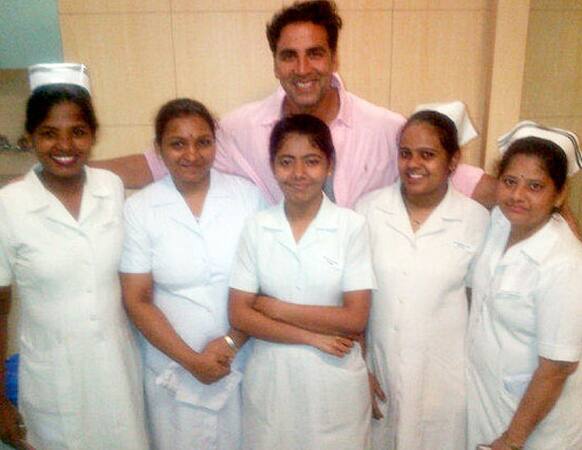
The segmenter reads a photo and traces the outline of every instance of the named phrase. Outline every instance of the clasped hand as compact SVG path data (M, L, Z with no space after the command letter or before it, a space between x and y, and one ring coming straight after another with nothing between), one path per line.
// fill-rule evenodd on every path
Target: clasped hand
M211 384L221 379L229 374L231 370L231 364L235 356L235 352L228 346L222 335L214 339L208 343L202 352L198 353L193 365L189 370L199 381L205 384Z

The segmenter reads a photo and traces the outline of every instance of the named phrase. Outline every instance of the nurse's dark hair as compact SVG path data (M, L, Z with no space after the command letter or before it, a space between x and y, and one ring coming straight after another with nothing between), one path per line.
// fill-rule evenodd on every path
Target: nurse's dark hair
M205 121L209 126L214 138L216 133L216 121L214 117L206 107L205 105L198 101L188 98L178 98L165 103L158 112L155 119L155 141L160 146L163 135L168 124L172 119L191 116L198 117Z
M294 134L306 136L311 144L323 152L331 165L335 159L335 150L330 130L327 125L323 121L316 117L308 114L296 114L284 118L278 121L271 132L269 144L269 152L271 164L273 163L287 136Z
M88 126L94 135L98 128L98 124L95 112L89 92L85 89L77 85L61 83L40 86L35 89L29 98L27 103L25 125L25 129L27 133L32 134L48 116L52 108L58 104L70 102L78 106L80 112L83 120Z
M401 137L405 130L412 125L421 123L430 125L436 132L440 143L447 153L449 159L451 159L460 149L458 142L458 133L455 123L447 116L439 112L432 110L423 110L415 113L409 118L403 127L400 132L399 141L400 142Z
M566 154L560 146L549 140L531 136L514 141L508 148L503 155L497 166L497 174L498 178L504 174L514 157L521 155L536 157L540 162L542 167L553 182L558 192L561 192L565 185L567 180L568 168L568 163Z
M289 24L304 22L312 23L322 27L326 30L328 44L333 53L336 53L339 31L342 26L342 20L337 11L337 7L333 1L323 0L316 0L314 1L296 1L291 5L283 8L274 15L271 21L267 24L266 33L270 48L274 55L276 52L277 44L281 35L282 29Z

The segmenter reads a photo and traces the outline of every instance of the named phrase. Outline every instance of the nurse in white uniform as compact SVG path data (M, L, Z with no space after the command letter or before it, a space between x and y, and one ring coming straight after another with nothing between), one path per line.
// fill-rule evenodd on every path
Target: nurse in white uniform
M117 270L123 238L122 213L124 191L120 179L112 173L84 166L95 140L97 124L89 93L86 68L80 64L34 65L30 70L33 92L27 104L26 128L39 162L24 178L0 190L0 298L2 303L0 360L4 361L6 319L10 298L10 284L18 291L20 306L18 345L20 353L19 382L19 405L22 419L0 394L0 432L3 440L17 448L25 448L25 441L36 449L100 450L104 448L144 450L148 448L144 417L141 374L138 350L123 307Z
M565 199L567 173L574 174L582 165L582 159L576 135L563 130L546 128L531 122L522 122L498 142L505 152L499 165L498 206L493 212L491 225L483 252L476 263L473 278L473 302L469 332L468 406L469 410L469 450L480 444L490 445L493 450L580 450L582 446L582 370L578 367L582 352L582 245L556 211Z
M231 279L230 314L232 326L254 337L243 384L243 448L247 450L356 450L366 448L371 414L366 368L359 344L353 342L352 336L362 333L367 323L371 289L375 288L364 218L354 212L334 205L322 191L326 178L331 175L334 151L330 133L325 123L312 116L301 114L282 119L275 126L270 139L270 153L273 172L285 196L282 203L255 216L247 225L243 233Z
M489 217L487 210L455 190L448 180L460 158L460 145L476 135L461 101L443 104L423 105L404 125L399 141L398 164L400 181L389 187L370 193L359 202L355 209L367 218L378 290L374 292L367 336L369 359L376 380L371 376L372 390L381 397L374 404L375 419L372 425L372 448L376 450L405 450L462 449L466 444L465 363L465 335L468 318L467 274L483 240Z
M156 119L156 146L170 173L167 177L151 185L128 199L125 209L126 234L121 266L124 300L130 316L145 338L144 349L146 402L153 447L162 450L233 450L238 449L241 437L240 394L240 381L242 377L242 355L234 359L237 346L245 341L235 333L230 333L227 315L228 280L240 233L246 218L259 210L262 201L257 188L244 179L211 170L215 152L215 121L203 105L191 99L178 99L169 102L160 109Z

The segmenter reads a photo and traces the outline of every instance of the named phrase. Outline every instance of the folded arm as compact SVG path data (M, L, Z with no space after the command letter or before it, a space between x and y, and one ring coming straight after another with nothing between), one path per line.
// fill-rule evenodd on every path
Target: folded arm
M344 292L342 304L337 306L300 305L283 301L267 296L259 296L253 307L272 319L319 333L330 334L341 334L349 336L360 335L365 329L368 319L370 304L370 290L359 290L357 291Z
M354 343L351 339L336 335L317 333L301 327L275 320L255 309L254 305L257 298L256 294L231 288L229 300L229 318L232 326L246 334L267 341L289 344L308 345L315 347L327 353L337 356L344 356L351 348Z

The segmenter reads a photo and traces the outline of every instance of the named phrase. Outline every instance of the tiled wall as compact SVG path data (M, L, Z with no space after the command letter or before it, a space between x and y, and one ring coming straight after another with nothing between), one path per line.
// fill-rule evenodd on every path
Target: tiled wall
M582 0L533 0L531 4L521 114L522 118L534 120L550 126L556 126L575 131L582 140ZM582 174L578 173L571 182L570 205L582 226Z
M60 0L60 14L64 52L67 60L83 62L89 66L92 75L95 98L102 129L95 157L102 158L141 151L151 140L151 123L157 109L164 101L176 96L190 96L201 100L219 115L223 114L245 102L262 98L278 86L273 74L271 56L264 33L265 24L275 11L286 3L279 0L119 0ZM489 81L494 13L491 0L338 0L344 24L339 43L340 72L349 89L368 100L408 115L417 103L460 98L466 102L479 130L484 126ZM468 146L465 159L475 164L481 164L481 141L477 140Z

